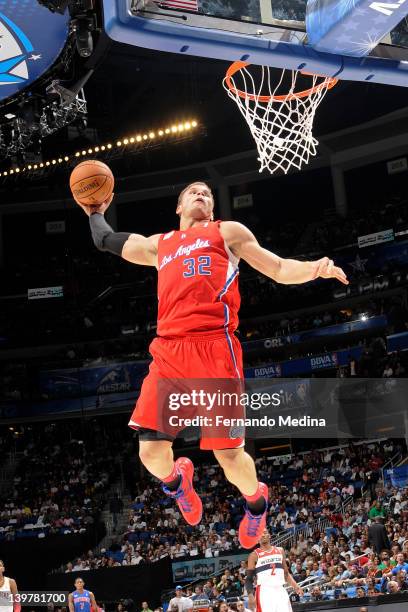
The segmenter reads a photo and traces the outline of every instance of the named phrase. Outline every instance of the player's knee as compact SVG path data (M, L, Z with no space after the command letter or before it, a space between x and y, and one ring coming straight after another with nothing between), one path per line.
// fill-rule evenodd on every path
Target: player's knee
M234 449L215 450L214 454L218 462L222 468L227 469L233 466L241 456L244 452L243 448L238 448Z
M155 462L158 458L157 448L154 447L154 442L152 445L148 442L143 442L145 443L140 444L139 453L139 457L141 462L146 466L150 465Z

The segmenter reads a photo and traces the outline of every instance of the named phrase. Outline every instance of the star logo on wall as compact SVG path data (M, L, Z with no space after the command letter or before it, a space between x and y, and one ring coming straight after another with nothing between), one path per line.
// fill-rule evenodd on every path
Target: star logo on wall
M356 271L365 272L365 267L368 260L368 258L366 259L362 259L358 253L354 261L355 262L350 262L350 266Z

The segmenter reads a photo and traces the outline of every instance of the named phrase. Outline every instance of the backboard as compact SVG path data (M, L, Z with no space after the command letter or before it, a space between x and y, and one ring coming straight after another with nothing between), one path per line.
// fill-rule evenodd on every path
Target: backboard
M215 19L225 19L262 25L274 25L289 30L294 29L306 32L306 22L307 0L198 0L197 4L199 13ZM380 43L395 46L408 47L408 18L403 18L401 22L388 34L384 38ZM380 48L375 51L375 56L383 57L384 50ZM211 28L217 23L213 21L213 25L209 22ZM403 55L408 59L408 52Z
M408 86L408 28L406 18L408 11L408 0L377 2L370 0L269 0L138 0L104 0L105 30L112 39L145 48L232 61L240 60L255 64L297 70L348 80L367 81L404 86ZM352 41L351 31L356 32L356 43Z

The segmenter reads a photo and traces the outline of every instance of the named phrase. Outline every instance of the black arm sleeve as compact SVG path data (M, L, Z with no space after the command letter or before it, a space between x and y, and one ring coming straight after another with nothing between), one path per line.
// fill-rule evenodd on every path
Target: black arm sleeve
M248 569L246 574L245 583L245 587L248 594L253 594L254 589L253 586L253 579L255 574L255 570L253 569Z
M131 234L123 232L114 232L113 230L106 221L103 214L99 213L92 213L89 218L91 232L94 243L98 250L105 251L121 256L124 244L128 239Z

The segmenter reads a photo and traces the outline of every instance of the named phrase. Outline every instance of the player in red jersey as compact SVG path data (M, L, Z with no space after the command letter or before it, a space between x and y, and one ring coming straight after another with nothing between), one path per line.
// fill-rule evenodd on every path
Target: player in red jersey
M82 207L89 217L93 240L99 250L112 252L133 263L155 267L158 271L158 319L157 336L149 346L153 359L129 424L139 431L140 459L149 472L163 482L163 491L175 499L186 521L192 525L198 524L202 514L202 502L193 487L193 463L187 458L180 458L174 463L172 445L174 437L163 431L156 408L158 382L164 379L241 379L243 375L241 346L234 333L237 327L240 298L238 288L238 262L241 258L258 271L280 283L287 284L303 283L319 278L335 278L348 285L346 274L328 258L307 262L281 258L260 246L252 232L240 223L229 221L213 221L214 198L210 189L204 182L195 182L186 187L180 194L176 211L180 219L179 230L148 236L113 231L103 217L112 199L97 207ZM253 548L265 528L268 499L268 487L258 481L254 462L244 449L244 438L232 437L202 437L201 448L213 451L228 480L237 487L246 500L245 514L239 528L239 541L244 548Z
M293 577L289 572L284 549L280 547L271 546L270 534L266 528L263 532L259 541L260 547L251 552L248 558L247 571L245 583L246 590L248 594L248 603L250 610L258 612L292 612L292 607L286 590L283 585L286 583L290 585L298 595L303 595L303 590L296 582ZM256 593L254 597L253 580L256 576Z

